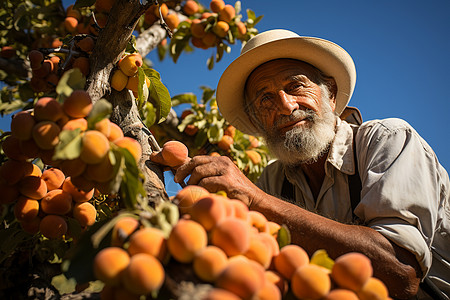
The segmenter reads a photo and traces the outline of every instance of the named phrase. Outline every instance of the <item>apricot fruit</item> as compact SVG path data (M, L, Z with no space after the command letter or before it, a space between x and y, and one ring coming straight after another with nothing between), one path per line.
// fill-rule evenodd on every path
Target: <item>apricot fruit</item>
M218 21L213 27L213 29L212 29L215 34L221 38L225 38L229 30L229 25L227 22L223 21Z
M208 282L215 282L219 275L225 268L228 262L227 256L223 250L213 245L209 245L203 249L198 252L195 256L193 262L193 269L195 274L202 280Z
M265 278L263 286L257 293L256 298L260 300L281 300L282 298L281 293L277 286L272 282Z
M193 19L190 27L190 31L193 37L200 38L201 38L206 34L205 29L206 26L198 19ZM193 112L191 111L187 111L191 113ZM181 117L183 120L183 115Z
M127 240L130 235L138 229L140 225L138 220L132 217L123 217L116 222L113 228L111 238L111 245L114 246L122 246L125 241L126 240Z
M72 210L72 198L71 194L60 189L56 189L49 191L46 195L42 197L41 201L41 205L42 211L48 214L60 215L64 215L68 213Z
M16 218L18 221L29 222L33 220L38 215L39 211L39 203L36 199L31 199L21 195L22 196L18 196L17 201L14 206L14 214Z
M202 40L202 38L193 37L192 36L191 41L194 47L202 49L208 49L208 48L204 43ZM206 33L205 34L206 36Z
M257 211L249 211L247 215L247 219L249 224L253 227L254 227L260 232L266 232L268 227L268 222L266 217L261 213Z
M323 299L326 300L359 300L358 296L352 291L347 289L341 289L337 288L339 289L334 289L329 292Z
M197 2L193 0L187 0L184 6L183 7L183 11L184 11L186 15L190 16L193 15L199 11L199 6Z
M167 241L168 249L171 255L178 261L182 263L189 263L193 261L194 257L198 251L206 247L208 241L206 232L204 228L198 223L192 220L184 219L180 219L174 227L173 227L171 232Z
M292 277L297 268L307 265L309 263L309 259L308 255L304 249L297 245L291 244L285 246L281 248L278 255L274 257L274 264L275 268L282 276L288 280L291 280Z
M12 136L20 140L27 140L31 138L32 136L32 130L36 122L34 118L29 111L21 111L13 116L10 126Z
M175 167L180 165L184 163L188 157L188 148L182 143L178 141L169 141L164 144L162 149L161 152L162 157L166 166Z
M93 205L89 202L84 202L80 203L76 203L73 208L73 217L78 221L81 226L82 227L91 226L95 223L96 219L97 211L94 205Z
M40 121L33 127L32 134L33 139L39 148L45 150L50 150L54 148L59 142L59 138L60 128L55 122L49 121Z
M33 235L39 233L41 218L38 216L29 221L30 222L21 221L19 222L21 226L22 229L26 232Z
M256 165L261 163L261 156L257 151L253 150L245 150L246 154L251 162Z
M360 290L366 282L373 274L373 270L370 259L362 253L354 252L350 252L340 256L336 259L331 272L331 276L333 279L340 287L356 291Z
M66 17L73 17L77 19L78 20L80 20L81 16L81 14L79 10L73 8L74 5L72 4L73 5L69 5L66 10Z
M35 176L26 176L19 181L19 192L23 195L32 199L38 200L45 196L47 192L47 187L45 182L42 178Z
M381 300L388 299L388 290L384 283L380 280L379 279L374 277L370 277L359 291L356 292L360 300Z
M142 67L143 63L142 56L138 53L132 53L134 54L129 54L120 60L118 64L119 68L125 75L129 77L134 76L137 72L139 67Z
M212 0L209 5L210 5L210 7L211 11L215 13L219 13L225 6L225 2L222 0Z
M250 227L247 222L236 218L230 217L226 217L220 222L216 226L212 231L211 238L211 244L220 247L228 256L232 256L245 253L249 249L250 245Z
M9 185L12 185L17 183L28 174L32 174L34 168L32 163L25 161L21 161L10 159L8 159L1 165L0 170L0 177L3 181Z
M181 214L189 213L194 203L203 197L211 194L204 188L200 186L194 185L189 185L177 192L173 201L179 207Z
M116 124L112 122L110 122L110 133L108 137L107 137L109 141L113 142L123 137L124 137L124 135L122 129Z
M125 74L119 69L118 69L114 71L112 76L111 77L111 87L116 90L118 91L122 91L127 85L129 77Z
M83 75L87 77L89 75L90 71L90 65L89 58L81 56L79 57L77 57L72 64L72 68L78 68Z
M95 164L88 164L87 166L84 174L90 179L100 183L105 183L109 181L113 178L114 174L114 166L111 162L109 155L105 155L105 157L99 163Z
M67 176L62 186L62 190L71 194L72 198L73 201L78 202L85 202L89 200L93 197L94 193L94 189L93 188L87 191L84 191L76 187L72 182L72 177L68 177Z
M128 266L130 262L130 257L128 253L123 249L118 247L108 247L99 251L94 258L93 269L95 277L100 280L107 285L112 286L116 286L120 284L122 275L124 271Z
M59 167L63 172L66 176L70 176L75 177L81 175L85 171L87 164L79 158L75 158L75 159L61 161Z
M34 70L40 68L44 60L44 56L43 53L37 50L31 50L28 55L28 57L30 61L30 65L33 71Z
M221 149L225 151L228 151L233 143L234 143L234 141L232 137L228 135L223 135L223 136L219 142L218 142L217 146Z
M82 51L90 53L88 52L90 52L94 49L95 43L94 39L88 35L81 40L77 42L77 45Z
M109 140L101 132L94 130L88 130L83 134L82 139L82 148L80 156L81 160L88 164L97 164L101 162L107 154L110 148Z
M212 32L207 32L203 38L201 40L204 45L205 49L215 46L218 40L217 36Z
M288 281L280 274L274 270L266 270L264 274L265 275L265 279L270 281L271 282L276 285L276 286L279 290L282 296L286 295L287 292L289 288Z
M54 168L53 167L43 171L41 177L45 182L47 186L48 191L61 188L61 187L65 180L65 174L60 169Z
M115 0L96 0L95 3L95 7L96 11L101 12L109 12L114 4L115 2Z
M164 17L164 19L170 30L173 31L177 28L180 22L178 15L174 13L171 13Z
M236 23L236 25L238 32L238 38L243 38L247 32L247 28L244 22L240 21Z
M69 116L73 118L83 118L87 116L90 112L92 108L92 101L90 95L86 91L82 90L74 90L71 95L64 100L63 105L63 111Z
M235 8L232 5L228 4L227 4L220 10L219 15L219 20L229 23L233 20L236 14Z
M0 204L8 204L12 203L16 201L20 195L17 185L10 185L5 182L2 180L0 180L0 191L2 192L2 196L0 198Z
M85 173L82 174L82 175L71 177L71 181L74 186L79 190L81 190L85 192L91 192L95 187L95 182L85 177Z
M215 197L211 196L207 196L200 199L194 203L190 212L191 216L193 220L198 222L204 227L206 231L210 231L212 229L222 220L226 217L225 205L223 200L219 197Z
M0 57L8 59L14 57L16 55L16 51L13 47L9 46L3 46L1 49L0 53Z
M72 17L66 17L64 21L64 26L66 30L70 33L74 33L76 31L78 23L78 20L76 18Z
M21 140L19 144L20 150L20 152L28 158L36 158L39 154L40 150L33 138L31 138L27 140Z
M133 256L139 253L145 253L154 256L162 262L167 254L167 242L163 232L159 229L151 227L147 227L134 232L131 236L129 242L128 251L132 257Z
M207 293L202 299L203 300L241 300L241 298L235 294L227 290L218 288L211 288Z
M115 140L114 143L118 147L127 149L132 155L135 159L137 164L140 160L142 155L142 148L140 144L137 140L130 137L123 137Z
M39 230L43 236L44 236L49 239L59 239L63 237L67 232L68 227L67 223L64 218L58 215L45 215L40 221L39 226Z
M151 293L151 292L159 290L163 283L165 278L165 271L160 261L151 255L144 253L140 253L131 257L130 261L123 273L122 277L123 283L126 289L138 295L146 295Z
M20 147L20 140L15 137L11 135L6 137L3 141L1 145L1 147L4 153L8 158L20 161L24 161L28 158L22 151Z
M263 269L268 269L271 263L273 254L272 253L272 249L267 247L266 243L257 235L252 235L250 239L250 244L248 249L244 254L246 257L260 264L265 268Z
M88 123L86 119L84 118L75 118L70 120L69 120L62 126L61 130L71 130L80 129L81 132L83 132L87 130L88 128Z
M300 267L298 267L292 276L291 281L291 287L292 291L297 298L302 299L321 299L328 294L331 288L331 281L328 273L328 269L314 264L307 264Z

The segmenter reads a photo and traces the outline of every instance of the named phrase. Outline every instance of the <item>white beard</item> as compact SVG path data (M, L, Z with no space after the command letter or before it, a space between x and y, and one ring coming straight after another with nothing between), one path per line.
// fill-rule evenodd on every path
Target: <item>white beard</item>
M330 106L329 101L328 93L323 87L322 92L323 96L322 103L322 117L319 117L316 112L309 109L303 110L296 110L289 116L284 116L276 121L273 128L270 129L266 128L264 138L270 152L284 164L289 166L293 166L304 163L312 163L318 160L321 156L327 152L335 135L335 125L336 117ZM304 117L307 123L293 128L285 133L284 135L276 129L281 124L303 119Z

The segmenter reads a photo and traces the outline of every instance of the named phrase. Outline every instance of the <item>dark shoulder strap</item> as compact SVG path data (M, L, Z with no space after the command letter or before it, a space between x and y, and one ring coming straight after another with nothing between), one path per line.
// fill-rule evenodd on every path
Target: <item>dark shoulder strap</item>
M357 219L356 218L356 214L355 216L354 211L359 202L360 202L361 198L362 183L359 174L358 165L356 151L356 144L355 142L356 138L356 134L359 127L356 127L353 131L353 151L355 166L355 174L351 175L348 176L349 188L351 205L353 217L353 220Z

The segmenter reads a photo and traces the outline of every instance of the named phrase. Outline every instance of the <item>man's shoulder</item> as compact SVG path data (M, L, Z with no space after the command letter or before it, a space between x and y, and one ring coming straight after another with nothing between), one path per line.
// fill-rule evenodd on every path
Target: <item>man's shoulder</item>
M374 137L384 135L382 136L398 133L398 132L415 133L414 128L406 121L402 119L398 118L386 118L384 119L376 119L363 122L359 127L358 131L358 135L372 136Z

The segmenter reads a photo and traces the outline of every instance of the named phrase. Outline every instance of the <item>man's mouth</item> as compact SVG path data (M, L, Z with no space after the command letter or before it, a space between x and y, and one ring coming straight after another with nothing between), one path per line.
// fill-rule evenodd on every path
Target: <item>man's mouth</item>
M299 119L287 122L284 123L279 126L278 125L278 130L283 132L283 133L288 131L298 125L305 123L307 120L307 118L297 118Z

